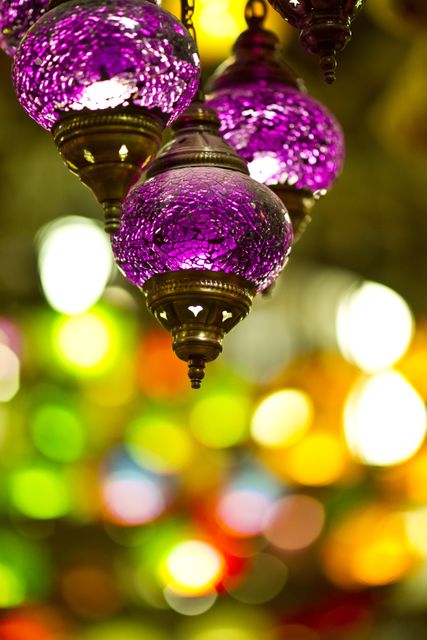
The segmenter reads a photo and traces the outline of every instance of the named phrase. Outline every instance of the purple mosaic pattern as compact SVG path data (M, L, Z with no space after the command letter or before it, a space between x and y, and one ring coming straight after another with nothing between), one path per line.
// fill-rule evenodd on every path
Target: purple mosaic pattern
M218 168L195 167L170 170L158 175L136 188L124 202L122 227L111 239L116 262L128 280L139 287L154 275L176 270L193 269L232 273L242 277L254 284L259 291L271 284L285 265L293 239L290 219L280 200L269 190L245 175L234 171Z
M88 109L99 110L117 107L144 107L163 117L169 123L181 114L191 101L198 87L200 63L194 41L178 20L151 1L143 0L71 0L44 14L26 35L15 56L13 74L15 90L22 106L35 121L49 131L62 114Z
M34 23L48 8L49 0L0 0L0 47L4 50L11 56L14 56L19 43L27 31Z
M208 96L208 105L217 112L221 122L221 132L226 141L247 161L250 173L253 178L266 185L283 184L310 191L317 197L324 194L331 186L340 172L344 161L344 139L340 126L333 116L315 100L293 88L282 85L264 85L260 83L256 87L249 85L218 91Z

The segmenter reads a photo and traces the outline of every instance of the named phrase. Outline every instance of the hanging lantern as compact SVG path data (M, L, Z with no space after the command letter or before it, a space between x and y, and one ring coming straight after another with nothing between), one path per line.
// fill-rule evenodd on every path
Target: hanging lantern
M121 229L111 237L116 262L128 280L143 290L149 308L159 322L172 334L175 354L189 364L189 375L193 388L199 388L204 374L205 363L215 359L222 350L223 337L249 312L253 296L271 284L285 264L292 242L292 227L285 208L272 192L249 177L245 163L220 137L218 120L214 112L202 103L192 104L174 126L172 140L164 147L148 174L148 180L133 190L124 203Z
M49 0L2 0L0 3L0 46L9 56L14 56L19 43L29 29L36 21L48 8L49 4Z
M314 199L326 193L341 171L344 157L344 143L341 128L333 116L319 103L307 95L302 81L281 59L278 40L274 33L263 28L266 11L266 2L258 2L263 11L257 15L250 0L246 9L247 30L241 34L234 46L234 57L221 66L208 84L207 104L217 112L221 125L221 132L225 139L247 162L251 177L268 186L280 197L290 214L296 238L301 234L309 220L309 212L314 203Z
M176 18L159 7L154 0L69 0L54 7L41 17L29 31L19 47L14 60L13 78L16 92L22 106L35 121L52 132L56 143L69 169L80 177L104 206L107 230L111 232L119 228L120 202L155 156L160 144L162 129L185 110L197 90L199 79L199 62L196 45L188 32Z
M364 4L364 0L268 0L274 9L278 11L287 22L300 31L300 42L308 53L319 56L320 60L320 66L324 74L325 82L330 83L335 81L336 59L336 54L344 48L351 38L351 24L354 17Z

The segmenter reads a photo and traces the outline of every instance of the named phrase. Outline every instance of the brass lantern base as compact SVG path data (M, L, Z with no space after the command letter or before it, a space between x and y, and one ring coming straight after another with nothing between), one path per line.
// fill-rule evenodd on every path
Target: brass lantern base
M294 243L298 241L306 229L311 220L310 212L315 202L315 200L311 192L284 185L277 184L268 186L279 198L288 210L292 222L294 234Z
M159 148L164 124L160 119L145 110L110 109L96 112L85 111L75 112L60 119L53 129L54 140L67 167L78 176L83 183L90 188L99 202L103 205L105 216L105 230L110 233L116 232L120 225L121 203L133 184L137 182L146 166L153 160Z
M153 276L144 285L142 289L145 295L148 308L162 326L171 333L173 340L173 349L178 357L188 363L188 372L192 388L196 389L200 387L204 374L205 363L216 359L222 351L223 337L248 314L256 291L252 284L236 275L219 272L192 270L181 270Z

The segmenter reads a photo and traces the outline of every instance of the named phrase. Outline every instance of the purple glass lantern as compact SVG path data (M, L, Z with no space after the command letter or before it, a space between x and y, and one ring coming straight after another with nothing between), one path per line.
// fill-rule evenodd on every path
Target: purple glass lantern
M15 57L13 75L16 92L21 105L36 122L49 131L63 115L85 110L96 111L120 107L146 109L168 124L172 121L188 106L198 87L199 77L199 60L195 43L183 26L176 18L149 0L69 0L47 12L28 32Z
M290 226L286 226L283 205L272 192L243 173L215 167L196 166L169 170L152 177L133 191L124 202L121 231L113 237L113 249L116 261L128 280L141 288L151 277L158 274L191 269L229 273L239 276L261 291L275 279L283 267L292 240Z
M307 95L303 84L280 58L278 39L273 33L264 29L261 24L265 16L250 16L247 11L246 17L249 28L238 39L234 47L234 58L221 66L208 84L207 104L217 112L221 125L221 132L224 138L247 162L251 177L271 187L282 200L288 209L296 232L301 233L309 219L308 213L316 198L326 193L340 172L344 158L344 143L341 128L333 116L319 103Z
M200 104L193 104L176 124L174 137L161 153L150 171L148 180L133 191L124 202L121 230L111 237L116 262L128 280L144 290L150 311L173 334L173 347L178 356L189 363L193 386L200 386L204 363L217 357L222 349L222 337L248 313L253 295L273 282L285 264L292 244L292 227L284 205L271 191L248 176L245 164L218 135L219 123L213 111Z
M14 56L19 43L29 29L36 21L48 8L49 0L2 0L0 4L0 46L9 56Z
M56 6L41 17L29 31L19 47L14 60L13 76L16 92L21 105L36 122L52 132L66 163L93 191L106 210L108 231L114 231L118 226L119 204L131 186L152 161L158 149L163 128L174 120L189 104L198 88L200 64L194 40L178 20L151 0L69 0Z
M253 178L266 185L282 184L310 192L316 197L325 194L340 173L344 157L343 135L337 121L320 103L291 86L261 82L256 86L249 84L230 89L225 89L212 93L208 104L217 112L221 122L221 132L228 143L247 161L250 174Z

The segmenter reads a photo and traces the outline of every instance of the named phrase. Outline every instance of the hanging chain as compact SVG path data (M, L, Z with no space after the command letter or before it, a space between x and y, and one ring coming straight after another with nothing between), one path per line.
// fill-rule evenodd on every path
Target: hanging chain
M254 25L253 26L262 24L266 18L267 12L267 4L265 0L248 0L245 9L245 18L248 26Z
M181 0L181 21L193 38L196 43L197 43L196 31L193 22L193 18L195 7L195 0Z

